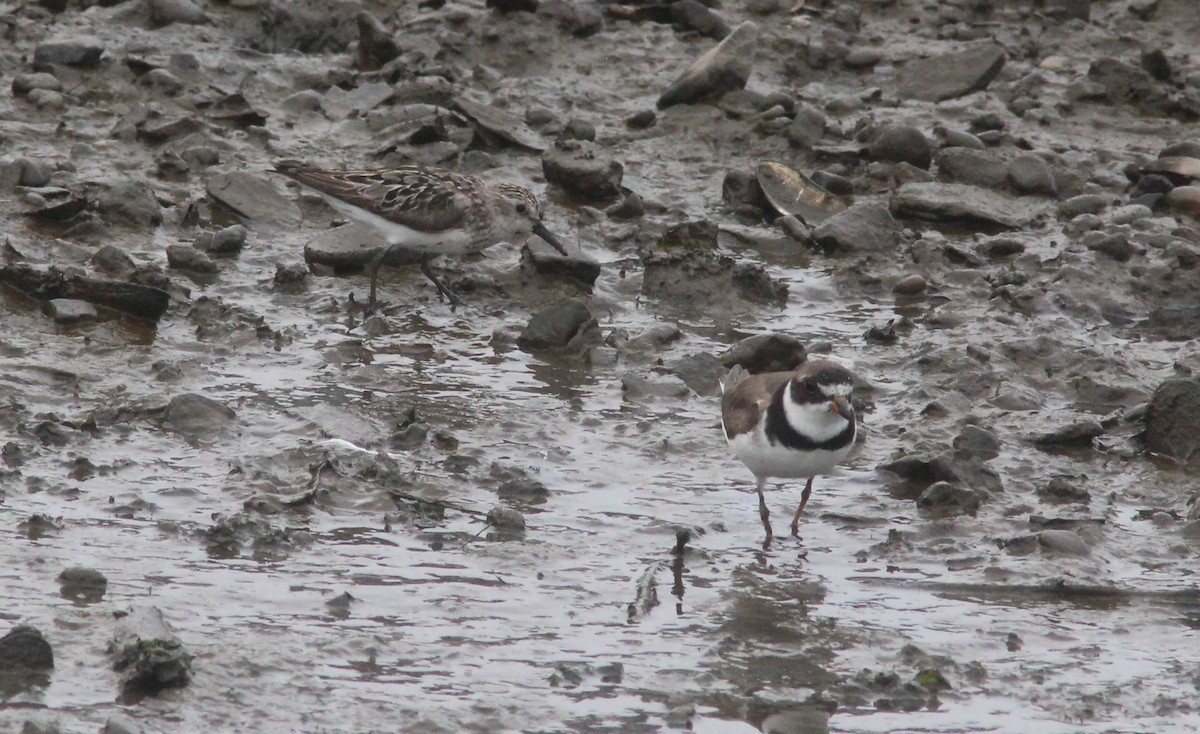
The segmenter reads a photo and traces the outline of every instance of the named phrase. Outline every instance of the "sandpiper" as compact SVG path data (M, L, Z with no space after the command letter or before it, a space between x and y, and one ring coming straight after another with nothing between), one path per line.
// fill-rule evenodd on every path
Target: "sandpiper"
M335 170L281 162L274 170L315 191L336 210L379 231L388 242L369 262L371 281L367 312L374 311L378 270L385 262L390 265L418 264L422 272L453 306L461 301L437 279L429 266L430 259L442 255L461 255L479 251L503 241L522 243L535 233L564 255L568 252L542 222L539 202L528 189L508 183L489 183L471 175L418 165L368 170Z
M808 478L791 525L792 535L798 535L799 518L810 497L814 476L829 472L848 455L855 441L857 425L850 397L854 381L852 372L827 359L803 363L795 372L771 372L752 376L738 365L732 368L723 382L722 421L725 436L735 455L756 476L760 515L770 543L772 532L763 489L768 478Z

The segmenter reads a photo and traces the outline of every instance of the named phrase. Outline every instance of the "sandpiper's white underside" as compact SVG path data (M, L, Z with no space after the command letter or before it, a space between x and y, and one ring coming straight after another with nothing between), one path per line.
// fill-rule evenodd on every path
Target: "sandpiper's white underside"
M444 255L457 256L478 251L487 247L491 242L482 245L478 244L478 240L467 229L455 228L433 233L422 232L405 226L321 192L308 188L321 196L331 207L354 220L370 226L380 233L390 245L398 245L407 250L432 255Z

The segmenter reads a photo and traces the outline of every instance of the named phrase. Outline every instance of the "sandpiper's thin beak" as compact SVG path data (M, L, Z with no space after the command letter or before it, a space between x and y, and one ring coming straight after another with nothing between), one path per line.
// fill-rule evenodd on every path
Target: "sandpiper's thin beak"
M564 256L568 255L567 251L554 235L549 231L540 220L534 224L532 229L533 233L537 235L548 243Z
M854 420L854 409L849 399L844 396L839 396L834 398L830 405L830 409L848 420Z

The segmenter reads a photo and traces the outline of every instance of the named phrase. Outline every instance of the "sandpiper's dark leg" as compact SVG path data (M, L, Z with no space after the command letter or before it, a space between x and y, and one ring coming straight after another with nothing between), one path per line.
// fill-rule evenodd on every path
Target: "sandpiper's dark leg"
M766 504L763 492L766 478L758 478L757 483L757 491L759 502L759 511L761 520L765 530L768 542L773 535L773 531L769 520L770 514Z
M430 256L421 260L420 267L422 272L435 286L441 296L445 297L452 306L456 306L461 304L461 300L437 279L429 265Z
M812 491L813 477L809 477L801 496L801 500L794 516L791 526L792 536L798 536L798 524L800 516L810 498Z
M368 266L370 273L370 289L366 313L370 314L374 311L376 302L376 292L378 272L384 259L393 248L389 246L380 248L379 252L369 261Z

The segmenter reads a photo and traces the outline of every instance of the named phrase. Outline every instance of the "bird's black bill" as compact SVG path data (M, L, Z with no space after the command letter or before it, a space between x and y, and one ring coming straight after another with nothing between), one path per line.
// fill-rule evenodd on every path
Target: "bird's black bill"
M538 221L533 225L532 232L548 243L564 256L568 254L565 248L549 230L545 226L542 222Z

